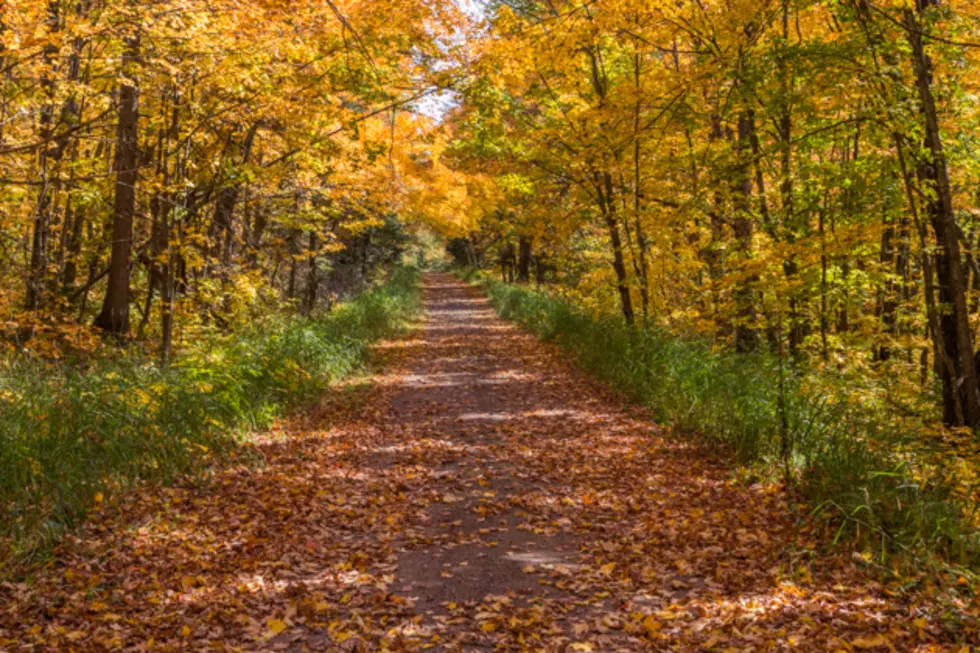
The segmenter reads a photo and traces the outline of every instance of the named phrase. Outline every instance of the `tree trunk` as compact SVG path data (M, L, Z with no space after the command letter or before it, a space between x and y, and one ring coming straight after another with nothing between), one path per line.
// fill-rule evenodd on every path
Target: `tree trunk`
M296 292L298 269L298 252L297 254L298 245L297 241L299 237L295 230L291 230L287 244L287 250L289 253L290 266L289 270L287 288L287 299L292 300L296 297Z
M889 340L895 336L897 332L895 289L891 278L887 278L878 290L879 294L877 311L886 336ZM895 251L894 247L895 231L890 221L882 233L879 259L882 274L888 274L895 265ZM875 350L875 361L886 362L891 359L892 350L889 342L882 342Z
M309 236L309 249L307 283L307 291L304 312L307 316L312 315L315 308L319 290L317 261L318 239L315 231L310 231Z
M242 182L235 180L223 187L217 192L213 222L214 233L217 240L217 256L220 262L222 276L227 277L233 256L234 236L234 213L241 193ZM242 140L239 160L234 163L237 165L245 165L249 162L254 141L261 123L256 122L252 124Z
M172 256L170 249L171 231L170 213L176 214L176 194L170 190L172 177L179 177L181 170L179 159L171 176L167 155L172 145L179 140L180 92L176 86L171 89L173 101L169 127L160 156L159 174L161 175L162 197L155 218L152 239L153 258L161 297L161 338L160 359L162 367L166 367L170 364L174 321L174 282Z
M530 238L522 236L519 238L518 259L518 279L520 283L526 284L530 282L532 255L532 242Z
M619 224L616 214L612 176L607 172L603 172L596 185L600 209L608 230L613 254L613 266L616 276L618 294L619 292L622 313L627 324L632 327L636 321L633 309L628 280L628 275L624 257Z
M643 317L645 321L649 319L650 305L648 252L649 248L646 236L641 222L642 192L641 157L642 152L641 139L641 86L642 64L638 40L634 38L634 52L633 59L635 100L633 110L634 147L633 156L633 216L634 226L637 236L639 276L641 298ZM635 22L639 30L639 14L635 14Z
M698 255L706 264L710 279L715 282L724 274L725 262L724 252L721 246L724 236L725 223L723 217L726 211L725 201L723 191L720 185L716 185L713 199L714 209L709 216L711 239L707 247L702 248ZM709 143L716 143L722 141L725 137L725 130L720 115L714 113L711 117L711 131L709 135Z
M52 140L54 132L54 103L57 47L49 43L43 50L43 74L40 83L46 99L40 110L39 133L41 143L39 159L40 169L40 188L33 227L31 247L30 265L27 277L26 307L29 311L41 308L45 274L48 264L48 243L54 203L54 196L57 191L57 164L60 159L60 152ZM48 5L48 33L53 38L60 28L60 0L52 0Z
M778 242L779 235L768 206L766 185L762 165L762 155L760 142L757 129L754 110L748 110L747 115L749 130L749 138L751 147L755 177L756 188L759 198L759 208L763 226L774 242Z
M820 241L820 265L821 269L820 284L820 315L821 359L825 362L829 362L829 349L828 338L829 326L828 303L828 262L825 223L825 215L827 211L827 202L826 196L818 214L818 230Z
M778 70L782 94L778 124L780 147L780 193L782 201L783 223L785 234L790 243L794 243L798 236L792 163L793 151L793 127L792 104L793 81L785 54L779 58ZM799 261L794 253L784 262L784 273L790 289L788 338L790 355L794 358L798 357L808 329L801 311L802 301L794 287L795 280L799 273ZM784 48L788 48L790 33L790 0L782 0L782 35Z
M738 138L736 145L738 160L733 181L734 208L733 229L738 251L743 262L747 264L752 257L754 231L751 213L751 204L752 182L749 161L746 154L750 147L750 125L748 113L741 113L738 122ZM757 275L751 274L740 281L735 291L736 314L735 341L736 349L741 352L751 351L759 346L759 336L755 324L755 285L758 280Z
M968 426L975 429L980 425L980 394L968 312L966 278L963 266L948 169L941 134L935 97L932 88L932 63L925 51L922 29L914 12L908 8L903 11L906 34L910 47L925 135L925 153L919 167L919 175L923 185L928 189L925 210L932 223L939 249L936 255L936 267L940 302L950 308L941 314L940 325L945 352L952 362L952 375L947 371L942 376L944 388L959 395L959 401L962 407L962 416L950 414L948 405L943 414L948 425L955 426ZM935 5L935 0L918 0L920 13Z
M135 36L127 37L122 60L122 69L125 76L119 91L117 135L114 169L116 177L109 278L101 312L93 323L108 333L121 337L129 333L130 267L139 160L137 127L139 118L138 97L139 93L136 78L136 69L140 53L140 36L138 31Z
M481 263L475 249L473 242L472 237L467 237L465 243L469 266L476 268L480 267Z

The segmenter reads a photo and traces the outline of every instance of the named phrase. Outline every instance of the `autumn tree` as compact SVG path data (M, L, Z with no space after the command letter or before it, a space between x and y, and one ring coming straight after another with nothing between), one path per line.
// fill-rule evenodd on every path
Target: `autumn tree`
M566 264L560 278L583 304L601 312L615 309L631 324L639 305L648 322L686 333L697 331L739 351L767 349L802 371L832 365L882 380L893 403L928 402L935 378L940 389L943 421L948 425L977 427L976 329L978 310L976 165L970 153L977 115L969 99L976 87L977 21L973 9L936 2L784 0L660 4L624 0L584 3L531 1L489 4L486 17L493 38L478 41L458 110L454 112L456 169L492 174L506 203L498 208L515 226L532 221L542 226L529 232L561 236L553 245ZM505 193L515 177L534 191L521 198ZM486 230L500 232L500 225L488 220Z
M234 327L253 311L272 310L293 300L310 313L350 280L332 279L342 252L356 245L364 262L373 256L372 230L380 230L376 243L387 243L388 217L406 203L392 164L420 133L433 129L432 120L419 113L420 102L455 83L445 64L455 55L452 35L466 19L454 6L421 2L262 1L248 4L189 0L51 2L14 2L3 6L2 142L0 146L2 234L7 247L0 269L12 290L2 298L21 340L42 330L69 334L92 323L123 341L154 339L165 362L186 329Z

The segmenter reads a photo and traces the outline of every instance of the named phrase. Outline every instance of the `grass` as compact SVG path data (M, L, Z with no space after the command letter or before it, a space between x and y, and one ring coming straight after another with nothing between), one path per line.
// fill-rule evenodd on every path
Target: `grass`
M980 538L973 519L977 510L974 475L950 446L937 446L927 425L896 413L882 401L868 401L868 393L859 394L847 379L799 373L768 352L748 355L716 350L706 339L679 337L661 328L627 328L620 318L596 318L544 292L483 277L481 281L498 312L542 339L556 342L590 373L606 381L635 400L652 408L662 421L682 433L696 433L718 444L742 465L785 480L809 502L814 516L825 519L832 539L851 538L868 549L876 563L940 561L977 568L980 558Z
M0 574L32 562L86 517L92 507L142 481L167 482L204 469L219 459L232 456L249 432L271 422L285 407L313 399L328 385L353 373L366 362L371 342L403 329L420 308L418 274L414 269L397 268L388 282L377 286L318 319L283 317L210 343L182 357L166 370L144 360L101 361L84 370L69 366L54 367L19 358L4 361L0 376Z

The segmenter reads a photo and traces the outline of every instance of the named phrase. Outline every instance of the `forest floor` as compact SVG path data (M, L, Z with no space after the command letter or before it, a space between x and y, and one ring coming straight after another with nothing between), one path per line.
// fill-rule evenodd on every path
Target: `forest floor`
M479 291L444 274L425 277L426 322L415 334L377 347L377 375L329 395L318 407L285 421L253 447L264 462L223 468L204 481L138 493L124 503L105 507L29 581L0 585L0 650L149 651L245 650L252 651L568 651L964 650L976 635L975 624L958 620L928 594L895 592L849 553L814 556L820 538L798 527L801 509L778 487L742 481L721 458L694 440L664 434L651 418L574 369L557 350L500 321Z

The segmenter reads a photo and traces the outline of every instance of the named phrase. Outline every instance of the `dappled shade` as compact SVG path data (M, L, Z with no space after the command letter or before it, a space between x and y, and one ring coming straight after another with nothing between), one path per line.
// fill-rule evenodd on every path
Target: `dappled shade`
M141 492L117 507L104 509L31 584L5 584L0 591L0 643L58 650L276 650L297 651L448 650L706 650L848 650L887 642L898 651L924 650L942 639L938 612L919 596L891 594L846 555L813 559L814 535L797 529L797 507L777 488L739 483L719 459L699 445L675 438L561 360L556 351L496 319L477 291L445 275L429 275L424 286L429 320L417 334L379 346L378 376L337 388L313 411L286 421L262 437L248 455L258 462L215 472L211 479L170 489Z

